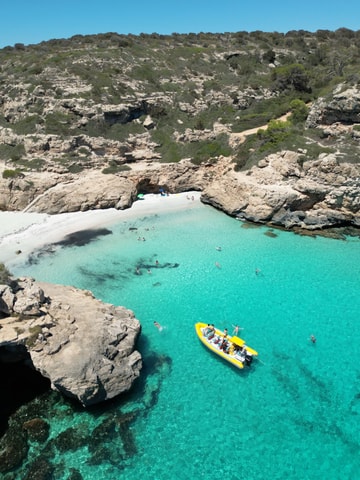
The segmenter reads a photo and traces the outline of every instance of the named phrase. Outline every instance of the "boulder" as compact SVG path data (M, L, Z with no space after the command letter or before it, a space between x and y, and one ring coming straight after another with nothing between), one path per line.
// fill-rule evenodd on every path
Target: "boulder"
M18 314L21 316L38 316L42 315L41 307L45 301L45 296L43 290L32 279L28 279L27 281L23 283L24 287L19 288L16 293L13 308L13 312Z
M13 308L15 300L15 295L12 290L8 285L0 285L0 315L2 314L6 315L10 315L13 310Z
M97 171L88 171L66 183L59 183L52 188L47 190L46 195L40 195L27 207L26 211L31 212L56 214L54 213L60 213L80 211L86 211L92 209L118 208L122 209L130 206L136 197L136 187L132 181L122 176L112 175L107 175Z

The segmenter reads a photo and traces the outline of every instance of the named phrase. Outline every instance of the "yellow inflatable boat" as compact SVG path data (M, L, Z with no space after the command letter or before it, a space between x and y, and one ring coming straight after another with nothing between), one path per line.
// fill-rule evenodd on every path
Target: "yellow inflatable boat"
M220 330L211 325L199 322L195 324L195 330L201 342L209 349L224 359L238 368L242 369L245 366L250 366L254 357L258 357L258 352L246 345L244 340L236 336L229 336L227 333Z

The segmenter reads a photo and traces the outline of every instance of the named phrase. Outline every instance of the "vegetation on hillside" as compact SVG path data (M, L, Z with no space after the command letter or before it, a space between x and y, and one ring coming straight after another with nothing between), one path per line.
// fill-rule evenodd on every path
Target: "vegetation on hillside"
M237 163L237 169L247 167L268 153L283 148L304 148L304 122L309 102L327 94L339 83L358 84L360 80L360 32L342 28L335 31L319 30L314 33L299 31L265 33L260 31L217 34L206 33L161 35L157 34L125 35L114 33L87 36L77 35L68 39L55 39L35 45L18 44L0 49L0 95L17 101L18 111L6 112L0 108L0 126L9 128L16 134L36 136L39 132L64 138L81 134L123 142L146 132L142 122L149 113L156 124L150 135L163 162L176 162L183 158L190 158L196 163L216 158L220 155L232 156ZM133 116L125 122L108 122L98 114L80 123L76 103L93 107L134 103L138 105L145 100L146 108L134 108ZM195 142L178 140L189 129L201 132L212 131L216 121L228 127L227 131L238 132L268 124L269 128L249 138L238 150L230 148L226 130L212 138L204 136ZM23 161L25 154L23 145L0 144L0 158L13 162L13 170L30 168L42 170L43 158L32 164ZM80 170L85 167L81 158L63 158L59 160L71 168ZM306 132L307 149L319 141L321 132ZM273 121L290 110L291 114L285 124ZM117 170L113 164L108 164L109 171Z

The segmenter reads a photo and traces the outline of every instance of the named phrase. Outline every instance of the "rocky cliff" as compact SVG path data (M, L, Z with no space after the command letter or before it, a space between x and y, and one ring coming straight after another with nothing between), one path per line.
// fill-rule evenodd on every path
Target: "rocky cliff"
M194 190L202 191L201 199L228 214L248 221L288 228L298 227L311 230L348 226L360 227L360 169L358 164L344 162L335 154L322 154L315 160L303 161L303 153L288 150L266 156L263 160L246 171L235 171L233 163L225 158L219 158L216 164L207 164L196 166L186 160L174 165L140 162L135 169L125 173L113 175L106 175L92 169L79 175L67 176L64 182L56 175L36 174L0 182L0 199L7 200L7 209L19 209L31 212L58 213L115 207L122 209L131 206L138 192L147 193L158 193L161 186L172 193ZM31 181L31 189L27 184Z
M78 173L72 173L67 169L54 168L53 155L57 152L84 145L84 139L55 140L54 135L46 140L40 135L36 144L25 136L21 139L0 129L0 135L3 141L23 142L27 152L40 156L47 149L48 160L42 171L29 170L0 179L0 204L3 209L36 212L58 213L115 207L121 209L131 206L138 193L155 193L162 187L173 193L191 190L201 190L203 201L242 219L288 228L300 228L314 230L343 226L360 227L359 211L360 179L358 113L360 109L360 94L358 88L336 87L332 95L314 102L307 117L307 130L303 133L310 136L304 148L282 150L262 156L260 160L241 169L237 169L233 157L220 155L196 165L190 158L176 163L161 163L157 157L154 144L147 134L138 137L122 156L120 142L116 145L104 139L88 141L87 146L91 155L87 156L88 166ZM105 173L97 167L101 160L100 149L110 153L125 168L113 173ZM229 141L240 146L247 138L257 136L253 129L239 134L229 132ZM200 137L211 137L220 125L214 124L214 131L187 131L189 142L199 141ZM315 144L309 133L316 128L322 131L323 138ZM6 173L6 163L1 162L0 170ZM132 111L128 106L127 115Z
M0 285L0 361L9 362L22 360L50 380L52 388L67 396L77 399L85 406L104 401L129 390L140 373L142 362L140 353L135 350L136 341L140 331L140 324L131 311L124 308L102 303L89 292L66 286L37 283L30 279L21 278L10 286Z

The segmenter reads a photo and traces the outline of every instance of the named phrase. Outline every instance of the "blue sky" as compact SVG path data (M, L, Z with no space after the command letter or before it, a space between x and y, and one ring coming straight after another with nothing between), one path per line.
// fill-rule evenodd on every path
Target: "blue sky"
M354 30L360 29L360 0L347 0L342 2L338 0L210 0L86 0L6 0L1 7L0 48L17 43L31 44L55 38L67 38L76 34L91 34L113 32L126 34L153 33L170 34L174 32L181 33L254 31L254 30L286 32L290 30L302 30L314 31L321 29L335 30L342 27Z

